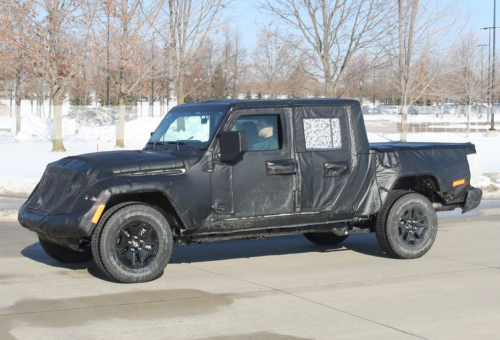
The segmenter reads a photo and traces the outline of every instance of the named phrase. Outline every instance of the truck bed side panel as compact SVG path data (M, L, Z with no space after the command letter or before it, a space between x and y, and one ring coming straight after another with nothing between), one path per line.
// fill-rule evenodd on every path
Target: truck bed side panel
M470 143L462 144L420 143L386 143L380 144L376 143L370 145L376 158L377 180L382 201L385 201L386 196L400 178L418 175L429 176L435 179L438 188L438 193L447 204L462 202L470 186L470 173L467 159L467 155L475 152L474 146ZM465 180L463 184L456 185L460 180Z

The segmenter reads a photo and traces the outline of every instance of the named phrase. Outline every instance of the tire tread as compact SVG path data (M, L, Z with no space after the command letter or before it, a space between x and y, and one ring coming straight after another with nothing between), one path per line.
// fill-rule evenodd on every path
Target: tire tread
M382 208L377 217L375 226L376 236L380 245L383 249L385 251L394 257L398 257L394 250L390 245L388 238L387 230L386 226L387 222L387 218L392 208L398 199L406 195L412 193L412 191L404 190L397 190L390 192Z

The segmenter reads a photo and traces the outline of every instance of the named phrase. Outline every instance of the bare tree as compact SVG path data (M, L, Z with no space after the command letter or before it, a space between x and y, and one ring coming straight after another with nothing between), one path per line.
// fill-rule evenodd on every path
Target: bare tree
M298 52L294 45L284 38L284 34L277 27L264 30L258 35L258 41L253 53L253 60L255 69L265 82L268 95L272 98L286 90L287 86L287 81L291 76L297 67L300 60Z
M6 67L4 69L6 77L14 79L14 93L13 98L15 99L16 135L21 131L21 108L22 86L26 82L28 75L33 69L33 60L31 52L33 52L33 35L34 31L32 23L35 18L34 5L32 1L19 1L7 0L2 3L2 9L0 12L0 40L3 42L0 47L0 58Z
M398 0L397 22L398 30L398 38L388 40L388 47L392 52L393 61L397 60L394 80L396 88L400 91L400 103L402 107L401 141L407 141L408 125L408 107L426 93L435 79L448 71L442 69L442 63L433 62L443 57L445 43L449 34L459 34L461 28L458 23L466 21L450 5L446 5L440 0Z
M454 70L452 78L453 80L452 85L457 99L464 104L467 105L467 122L466 137L469 138L470 128L470 121L471 107L474 100L479 100L481 97L483 86L479 73L480 73L480 62L477 49L476 50L477 40L473 34L469 34L468 36L464 37L459 46L456 46L451 53L451 59Z
M90 28L93 20L93 8L89 8L91 2L71 0L37 0L36 5L40 15L38 22L41 51L37 61L45 70L50 89L51 98L53 109L53 122L54 130L52 151L65 151L62 133L62 109L63 99L68 87L69 82L85 67L86 62L85 53L89 39Z
M233 0L201 0L197 1L189 0L167 0L164 11L166 18L167 26L165 32L164 39L168 42L169 54L172 65L172 78L177 96L177 103L180 104L184 103L185 92L184 83L187 66L190 60L194 55L195 49L202 44L209 34L213 32L216 27L220 27L224 21L221 17L223 12Z
M115 72L114 80L116 84L119 109L118 130L117 128L116 143L116 147L124 147L125 124L127 100L131 97L133 93L137 92L143 80L148 79L150 80L159 75L162 70L155 70L154 67L164 56L163 49L154 54L154 59L145 62L150 57L147 53L151 46L150 36L153 29L150 22L155 22L159 14L159 10L161 3L150 3L148 7L144 6L142 0L108 0L104 8L109 14L112 19L113 31L112 41Z
M226 65L226 69L228 73L228 88L232 98L236 98L240 92L241 88L241 84L248 68L247 55L248 57L247 49L242 44L240 31L237 26L233 31L230 27L226 27L225 45Z
M389 23L385 14L391 10L391 4L383 0L263 0L263 9L284 24L299 32L311 49L306 50L314 61L316 68L321 71L324 84L324 92L327 97L336 96L337 89L348 64L356 53L362 49L374 49L378 42L383 40Z

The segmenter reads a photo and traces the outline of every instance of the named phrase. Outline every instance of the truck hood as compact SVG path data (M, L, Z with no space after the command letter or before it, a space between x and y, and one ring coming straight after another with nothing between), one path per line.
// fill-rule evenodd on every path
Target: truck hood
M175 154L168 152L162 152L137 150L138 151L116 151L93 153L85 154L73 157L74 158L92 163L100 166L116 175L137 174L151 172L174 169L181 169L185 168L183 161Z

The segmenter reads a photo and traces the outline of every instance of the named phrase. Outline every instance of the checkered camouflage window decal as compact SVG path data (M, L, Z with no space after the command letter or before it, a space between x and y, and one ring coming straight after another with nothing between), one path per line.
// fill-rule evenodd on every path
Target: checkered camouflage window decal
M303 120L306 149L311 150L339 149L342 147L341 138L340 122L339 118L326 119L324 118L305 118Z

